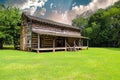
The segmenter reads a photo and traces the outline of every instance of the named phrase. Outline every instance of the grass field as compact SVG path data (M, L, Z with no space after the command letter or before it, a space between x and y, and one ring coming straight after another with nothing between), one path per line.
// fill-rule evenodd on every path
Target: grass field
M27 52L12 50L0 50L0 80L120 80L120 48L91 48L88 50L84 50L76 52L57 52L51 53L53 52L41 53L39 54L31 52Z

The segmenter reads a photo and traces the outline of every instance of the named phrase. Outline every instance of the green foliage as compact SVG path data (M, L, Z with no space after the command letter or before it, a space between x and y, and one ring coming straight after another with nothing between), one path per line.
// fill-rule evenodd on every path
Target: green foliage
M119 72L120 66L120 48L89 48L89 50L83 50L75 52L58 52L52 53L54 52L49 52L42 54L38 54L31 52L27 52L12 50L1 50L0 53L0 79L3 80L119 80L120 78L120 70Z
M105 10L104 9L100 9L95 13L85 20L89 22L85 22L85 28L83 29L84 35L84 36L88 36L90 39L90 46L102 46L106 47L104 46L109 47L120 47L120 35L119 37L120 33L120 9L119 4L120 6L120 1L116 3L114 3L116 4L112 6ZM80 21L81 20L77 18L77 21L76 19L72 21L76 21L72 23L77 24L81 24Z
M77 18L71 21L73 22L72 25L75 26L79 27L82 34L84 37L85 31L83 31L83 30L87 24L88 20L87 18L80 17L78 18Z
M84 17L81 17L77 18L72 21L74 23L72 24L80 28L84 28L84 27L87 23L87 19L83 18Z
M120 8L120 0L119 1L115 3L116 4L112 6L115 7Z
M11 43L13 41L14 44L18 44L18 42L20 34L20 25L19 25L21 22L21 16L19 10L19 9L11 7L4 7L4 9L0 10L0 38L1 38L5 41L3 42L9 43L11 39ZM3 43L2 44L3 46Z

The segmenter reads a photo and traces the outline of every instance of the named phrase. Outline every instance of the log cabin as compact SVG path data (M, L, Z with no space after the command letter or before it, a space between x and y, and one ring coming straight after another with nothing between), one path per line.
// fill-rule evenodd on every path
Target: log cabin
M88 38L86 37L81 36L80 29L77 27L65 24L60 23L53 21L41 18L40 18L23 13L22 16L22 23L20 39L20 49L26 51L37 51L38 53L42 51L54 51L52 52L64 50L67 51L76 51L82 49L84 47L88 49ZM87 43L86 41L86 46L83 46L83 39L86 39Z

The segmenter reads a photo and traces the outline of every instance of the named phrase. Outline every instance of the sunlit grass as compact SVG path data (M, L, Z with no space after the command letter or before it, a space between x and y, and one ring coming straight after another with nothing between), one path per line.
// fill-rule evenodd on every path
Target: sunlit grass
M3 49L14 49L14 45L5 45L4 44Z
M0 80L120 80L120 48L91 48L88 50L84 50L76 52L54 52L40 53L40 54L32 52L26 52L14 50L0 50Z

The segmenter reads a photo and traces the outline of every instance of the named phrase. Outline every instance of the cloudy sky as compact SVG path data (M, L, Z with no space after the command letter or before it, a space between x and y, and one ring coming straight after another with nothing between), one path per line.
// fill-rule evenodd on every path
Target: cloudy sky
M71 24L72 19L73 19L78 15L80 15L84 13L89 11L92 12L96 11L97 9L102 8L104 9L113 4L117 1L119 0L7 0L9 1L4 0L0 0L0 2L4 3L5 4L10 3L8 4L13 5L19 8L21 9L19 10L29 13L31 15L43 18L48 19L59 22L67 24Z

